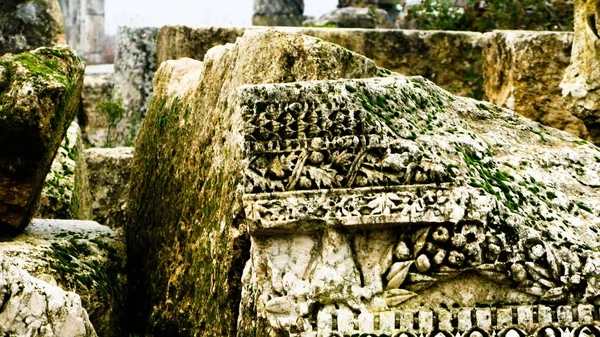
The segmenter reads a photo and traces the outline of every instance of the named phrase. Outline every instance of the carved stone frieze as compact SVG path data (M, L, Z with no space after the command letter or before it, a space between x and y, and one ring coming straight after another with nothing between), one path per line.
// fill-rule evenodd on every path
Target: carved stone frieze
M421 78L394 77L381 79L311 82L282 85L245 86L238 91L238 108L244 119L245 160L243 204L247 229L252 238L251 256L244 272L241 317L254 314L264 336L508 336L598 336L600 289L599 217L600 209L600 149L560 131L549 129L490 104L454 97Z

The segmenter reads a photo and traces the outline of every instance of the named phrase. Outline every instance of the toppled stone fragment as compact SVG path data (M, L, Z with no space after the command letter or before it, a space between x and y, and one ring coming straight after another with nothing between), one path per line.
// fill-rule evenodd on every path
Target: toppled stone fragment
M129 181L134 148L90 148L85 151L85 160L89 175L89 189L92 195L92 204L93 220L114 229L121 229L125 227L125 221L127 193L129 188Z
M76 293L77 304L85 314L86 321L88 316L96 331L101 336L119 337L124 335L127 323L125 305L126 295L125 250L123 237L109 228L90 221L60 220L33 220L23 233L10 240L0 242L0 254L5 257L3 264L23 270L36 284L43 283L57 289ZM59 328L55 328L55 336L84 336L77 330L80 324L71 322L68 328L73 329L71 333L56 334ZM19 313L19 317L27 318L27 310Z
M566 107L560 88L564 70L569 64L573 34L566 32L495 31L487 34L483 37L484 45L482 53L486 95L489 101L512 110L542 124L563 130L583 139L588 139L588 132L583 122L572 114Z
M38 209L35 217L49 219L91 219L92 213L92 209L90 191L88 185L88 175L85 162L83 155L84 150L80 128L76 122L72 122L52 163L50 171L46 177Z
M9 53L16 54L26 52L41 47L49 47L66 43L63 21L59 5L58 0L6 0L2 2L2 10L0 13L0 33L0 56Z
M0 233L17 233L28 224L39 199L45 177L49 170L53 159L70 125L77 113L83 80L84 64L68 47L55 47L53 48L40 48L34 51L17 55L8 54L0 58L0 73L6 74L0 86L0 143L5 145L0 148Z
M574 25L575 35L572 50L571 63L564 73L564 78L561 85L563 94L568 108L574 115L582 120L589 130L591 139L595 144L600 144L600 42L599 26L600 8L597 0L575 0L575 21Z
M151 105L136 144L128 206L129 221L126 228L129 264L133 294L132 302L138 306L137 331L160 335L195 334L227 336L232 334L235 329L239 303L241 271L247 258L248 237L241 232L244 226L235 215L242 213L240 182L242 169L243 122L235 109L236 88L247 83L268 83L358 77L372 77L389 72L379 68L370 60L343 48L308 36L260 30L248 32L234 44L216 47L209 51L202 62L189 59L163 62L154 79L154 93Z
M600 149L567 133L542 126L515 113L484 102L452 96L423 78L392 77L379 79L324 81L286 84L248 85L239 88L237 110L244 120L243 184L244 224L252 238L249 258L242 281L243 287L238 333L262 336L418 335L471 336L474 328L482 337L512 330L515 336L535 336L545 331L598 333L598 317L593 314L600 308L600 253Z
M81 304L81 299L77 294L65 291L57 286L48 283L32 276L27 272L8 262L10 258L0 253L0 294L4 300L0 312L0 332L5 336L24 336L28 337L57 336L90 337L96 337L97 335L89 319L86 311Z

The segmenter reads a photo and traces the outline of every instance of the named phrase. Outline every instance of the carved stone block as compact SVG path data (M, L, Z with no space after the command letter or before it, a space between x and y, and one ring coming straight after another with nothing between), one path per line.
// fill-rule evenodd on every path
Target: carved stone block
M547 128L509 111L490 104L452 96L423 78L392 77L376 79L311 82L244 86L238 90L238 113L244 118L244 217L252 242L249 261L244 272L240 322L254 321L259 336L509 336L585 336L598 334L600 255L598 251L600 149L564 132Z

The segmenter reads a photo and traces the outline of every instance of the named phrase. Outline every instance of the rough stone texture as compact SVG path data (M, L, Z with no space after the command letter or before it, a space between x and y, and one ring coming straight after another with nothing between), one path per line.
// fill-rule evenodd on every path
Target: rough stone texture
M596 144L600 144L600 38L599 29L600 7L596 0L575 0L575 18L574 25L575 35L572 48L571 63L565 72L562 84L563 94L568 108L573 114L584 122L588 129L591 138Z
M405 30L339 29L307 28L275 28L281 31L290 33L295 32L316 37L339 45L370 58L379 66L404 75L421 75L431 80L443 88L455 94L477 98L484 98L482 71L481 67L482 59L481 49L483 44L482 34L470 32L427 31ZM157 40L157 52L158 64L166 60L187 57L201 60L210 46L235 42L235 37L243 35L244 28L193 28L182 26L164 26L159 30Z
M0 56L7 53L17 54L35 49L41 47L47 47L65 43L64 27L58 1L56 0L4 0L2 3L2 11L0 11L0 50Z
M80 297L73 292L66 292L62 289L32 276L28 273L9 262L9 258L0 253L0 293L3 299L3 304L0 310L0 333L5 336L22 336L26 337L51 336L93 337L97 336L85 310L82 306Z
M254 12L252 20L252 24L256 26L301 26L303 20L304 2L303 0L254 0L253 9Z
M8 54L0 58L0 144L11 144L0 148L0 233L16 233L28 224L40 196L44 180L62 140L77 113L83 83L84 63L67 47L55 47L53 48L40 48L32 52L15 55Z
M485 34L483 52L483 65L485 89L488 100L493 103L506 107L542 124L563 130L583 139L588 139L588 132L583 122L569 112L562 97L560 86L565 68L569 65L573 34L564 32L497 31Z
M129 181L131 168L131 164L133 160L133 148L90 148L85 151L85 160L87 168L89 172L89 185L93 200L92 204L93 220L114 229L121 229L125 227L126 219L125 220L127 194L129 187Z
M206 54L203 62L187 59L163 62L155 77L153 101L136 143L128 205L127 237L130 281L134 291L131 302L136 304L139 316L135 322L138 332L166 336L235 336L241 285L240 281L243 264L247 260L248 240L243 233L245 225L235 216L242 215L240 181L241 177L242 120L235 108L236 89L244 83L268 83L375 76L390 73L377 67L373 62L338 46L308 36L259 30L248 32L234 44L216 47Z
M232 115L241 117L245 124L227 141L243 138L245 144L229 157L238 158L245 213L237 218L251 236L250 258L244 273L238 336L417 336L598 336L600 297L600 148L564 132L549 128L492 104L453 96L421 77L393 77L362 80L322 81L286 84L248 85L238 89L238 99Z
M101 103L110 101L114 93L114 73L100 73L90 74L86 73L84 79L84 84L82 96L82 109L78 118L81 125L85 144L94 147L101 147L107 145L107 132L108 124L105 118L100 115L96 109L97 105Z
M86 311L84 323L89 313L89 318L99 336L125 336L127 310L124 308L127 288L125 270L125 250L123 237L109 228L90 221L60 220L33 220L23 233L8 241L0 242L0 254L5 257L4 264L9 264L28 273L35 284L44 284L48 287L78 293L67 296L67 301L73 301L72 297L76 297L76 306L83 307ZM83 328L81 322L73 321L73 317L68 319L64 329L72 329L70 333L55 333L55 336L91 336L89 322L86 323L87 334L77 331ZM30 314L25 309L16 316L25 318ZM60 302L48 301L57 307L63 306ZM30 319L24 319L25 324L29 324ZM17 320L12 320L16 327ZM58 326L54 331L61 331ZM46 336L42 331L39 336ZM0 323L3 316L0 312ZM17 334L22 337L27 334Z
M394 25L389 18L387 13L383 10L377 9L374 11L369 8L363 7L346 7L329 12L314 20L308 20L303 22L303 26L316 26L318 27L331 26L339 28L384 28L387 24L387 28L394 28Z
M84 148L80 128L76 122L72 122L62 143L53 161L49 172L45 179L40 202L39 208L36 213L36 217L50 219L91 219L92 213L92 208L90 191L88 185L88 172L83 154Z
M152 92L152 79L157 68L156 57L156 42L157 28L137 28L119 27L118 42L115 61L114 88L114 97L116 98L120 95L123 99L123 106L127 112L125 118L118 124L114 146L123 146L130 145L134 142L149 104Z

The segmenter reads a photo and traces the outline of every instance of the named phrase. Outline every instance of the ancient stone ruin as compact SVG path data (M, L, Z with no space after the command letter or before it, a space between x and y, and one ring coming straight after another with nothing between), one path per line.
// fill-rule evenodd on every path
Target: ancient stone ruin
M454 96L422 78L393 76L360 56L315 38L273 31L247 31L236 43L211 49L201 62L189 59L164 62L154 79L154 99L136 145L128 209L131 221L126 225L134 298L141 309L135 323L138 330L153 334L202 333L245 336L526 336L541 335L582 336L598 334L597 280L600 167L598 147L564 132L552 129L492 104ZM338 80L351 77L381 77L367 80ZM258 54L253 51L268 45L271 52Z
M323 25L328 28L204 27L120 28L116 64L87 68L71 48L59 44L64 32L56 10L59 1L67 22L67 40L76 48L73 36L87 25L98 39L104 17L103 0L9 0L0 5L0 32L0 48L9 53L0 58L0 336L122 337L181 336L294 337L600 337L600 155L595 87L598 1L577 1L577 32L496 31L485 33L394 29L398 0L340 0L336 11L306 22L303 0L255 0L253 22L259 25ZM332 29L347 26L363 25L376 29Z
M598 231L600 164L594 159L599 149L561 132L547 128L492 105L451 96L422 78L391 77L382 79L246 86L239 90L239 114L244 120L244 192L243 199L246 228L252 237L251 257L244 271L240 331L258 331L265 336L428 335L463 336L520 335L586 335L600 332L593 324L597 319ZM537 155L531 155L530 147L537 147Z

